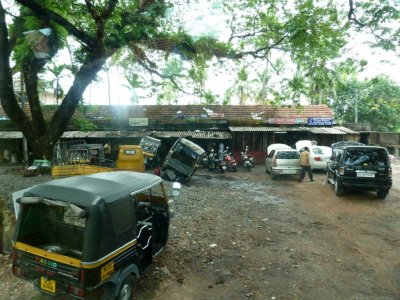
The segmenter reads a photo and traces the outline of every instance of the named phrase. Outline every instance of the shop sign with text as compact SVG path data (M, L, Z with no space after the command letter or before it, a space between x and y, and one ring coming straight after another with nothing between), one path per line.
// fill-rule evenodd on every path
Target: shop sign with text
M328 118L314 117L309 117L308 120L308 125L328 126L331 126L332 124L332 118Z
M268 124L289 125L302 124L307 124L307 119L305 118L270 118L267 120Z
M135 127L139 127L148 126L148 118L129 118L129 126Z

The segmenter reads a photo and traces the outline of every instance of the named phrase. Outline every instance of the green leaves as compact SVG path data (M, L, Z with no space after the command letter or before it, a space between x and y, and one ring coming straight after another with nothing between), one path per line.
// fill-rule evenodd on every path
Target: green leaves
M355 119L355 114L357 109L358 115L358 122L363 123L370 123L374 131L391 132L400 132L400 86L384 76L380 76L372 79L363 81L351 80L342 85L338 92L338 98L332 104L336 119L352 123Z

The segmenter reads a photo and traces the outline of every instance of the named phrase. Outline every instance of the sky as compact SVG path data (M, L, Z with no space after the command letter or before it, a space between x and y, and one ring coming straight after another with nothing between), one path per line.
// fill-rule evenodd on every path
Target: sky
M197 1L192 1L189 9L185 13L187 29L193 36L208 36L226 38L227 33L225 25L225 17L218 8L218 1L199 0ZM400 84L398 74L398 70L400 66L400 60L394 53L376 49L372 49L365 45L365 37L359 35L358 38L351 40L348 47L350 49L348 56L359 60L364 59L368 61L368 65L364 72L360 73L360 79L368 79L383 74L387 75ZM131 94L126 86L126 82L121 72L115 68L110 71L110 91L112 100L111 104L130 104L130 100ZM84 93L84 97L87 103L94 104L105 105L109 104L107 85L107 78L105 72L100 72L98 76L100 80L91 84ZM225 90L234 83L234 79L225 72L210 72L208 81L206 83L206 89L211 89L213 93L223 97ZM139 97L139 104L155 104L155 100L148 97L146 91L136 90ZM185 104L185 100L181 100L180 104Z

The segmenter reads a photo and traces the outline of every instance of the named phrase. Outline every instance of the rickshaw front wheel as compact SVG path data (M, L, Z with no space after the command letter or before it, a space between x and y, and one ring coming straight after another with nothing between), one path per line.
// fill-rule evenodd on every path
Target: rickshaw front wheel
M116 300L130 300L132 297L133 290L134 284L134 276L130 275L128 275L124 280L121 285L118 296L117 296Z

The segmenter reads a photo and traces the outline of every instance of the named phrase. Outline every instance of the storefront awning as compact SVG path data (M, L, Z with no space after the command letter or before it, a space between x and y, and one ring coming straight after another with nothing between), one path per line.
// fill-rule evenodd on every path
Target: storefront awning
M309 131L308 128L302 127L265 127L267 126L261 127L246 127L242 126L244 127L229 127L230 131L233 132L285 132L304 131Z
M188 131L65 131L60 138L67 139L104 138L141 138L145 136L152 136L156 138L177 138L182 137L198 139L232 139L232 133L237 132L272 132L276 133L283 132L297 132L301 131L306 132L310 132L314 134L342 135L349 134L359 134L357 132L345 127L340 126L334 127L266 127L243 127L229 127L230 132L228 131L222 131L210 130L206 131L200 130ZM18 131L0 131L0 139L22 139L23 137L22 133Z
M226 131L152 131L150 135L159 138L183 137L187 138L188 137L196 139L232 139L232 135L230 132Z
M336 128L326 127L316 127L314 128L309 128L309 131L314 134L320 134L337 135L343 135L347 134L347 133Z
M148 131L115 131L67 131L65 132L64 132L61 138L69 139L70 138L112 138L133 137L143 137L150 134L149 133Z
M337 135L354 134L358 134L358 132L352 130L341 126L337 127L269 127L263 126L265 127L229 127L231 132L273 132L277 133L282 132L297 132L301 131L306 132L310 132L314 134L322 134Z
M232 139L232 134L227 131L200 131L194 130L196 131L86 131L88 132L80 131L65 131L61 138L119 138L136 137L140 138L146 136L151 136L157 138L173 138L186 137L198 139Z

